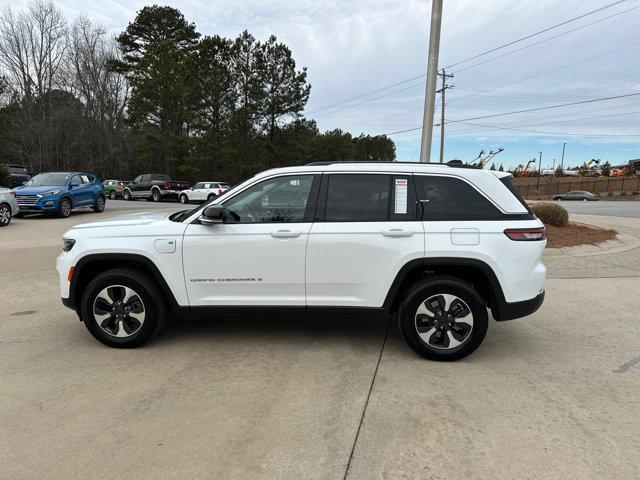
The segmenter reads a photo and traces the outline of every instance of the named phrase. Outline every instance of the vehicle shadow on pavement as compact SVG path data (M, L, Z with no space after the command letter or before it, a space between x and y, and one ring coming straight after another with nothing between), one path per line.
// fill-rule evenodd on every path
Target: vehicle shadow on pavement
M344 340L355 343L377 341L381 343L386 329L387 319L383 318L351 317L334 316L308 317L302 315L264 316L257 315L245 317L183 320L171 320L165 330L152 344L159 347L201 340L212 342L228 339L235 341L252 341L259 340L281 345L289 343L296 344L301 341L323 342Z

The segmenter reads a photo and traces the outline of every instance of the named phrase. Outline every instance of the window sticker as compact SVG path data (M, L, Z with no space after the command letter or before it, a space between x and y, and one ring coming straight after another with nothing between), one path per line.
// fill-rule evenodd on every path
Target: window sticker
M407 212L408 181L407 179L395 179L395 199L394 214L406 214Z

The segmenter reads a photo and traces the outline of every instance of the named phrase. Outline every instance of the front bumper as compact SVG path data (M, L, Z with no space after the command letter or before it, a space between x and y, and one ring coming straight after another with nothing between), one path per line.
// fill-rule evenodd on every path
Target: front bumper
M31 204L21 204L18 201L18 208L19 212L42 212L46 213L57 212L59 205L59 199L54 197L43 197L38 199L35 203Z
M537 296L531 299L517 302L499 302L496 309L491 311L496 321L505 321L524 317L532 314L539 309L543 302L545 297L545 291L541 290Z

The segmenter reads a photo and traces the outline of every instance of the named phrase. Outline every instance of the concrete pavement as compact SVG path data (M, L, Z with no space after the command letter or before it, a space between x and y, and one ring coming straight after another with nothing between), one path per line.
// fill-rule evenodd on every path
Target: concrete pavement
M60 249L60 234L72 224L95 219L94 214L77 214L66 220L23 218L0 232L0 254L2 261L0 319L0 479L124 478L317 479L548 479L640 479L640 451L636 446L640 422L640 373L639 272L628 278L551 279L547 283L547 298L541 309L529 318L499 324L492 321L484 344L467 360L450 364L428 362L416 356L402 341L394 324L388 331L385 322L368 319L325 318L321 320L248 318L241 320L175 324L148 346L134 350L112 350L93 340L73 312L59 304L54 259ZM609 219L605 221L627 229L628 219ZM178 210L178 204L159 204Z

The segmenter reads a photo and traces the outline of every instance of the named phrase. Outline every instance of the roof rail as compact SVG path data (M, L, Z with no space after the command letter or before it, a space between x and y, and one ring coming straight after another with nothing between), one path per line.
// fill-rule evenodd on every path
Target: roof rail
M369 162L363 161L324 161L308 163L304 166L324 166L340 164L348 165L351 164L407 164L419 166L446 166L454 168L466 168L479 169L479 167L475 165L471 165L463 163L462 160L451 160L445 163L430 162L426 163L399 161L401 162L391 161L377 162L373 161Z

